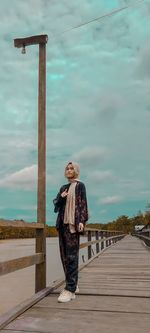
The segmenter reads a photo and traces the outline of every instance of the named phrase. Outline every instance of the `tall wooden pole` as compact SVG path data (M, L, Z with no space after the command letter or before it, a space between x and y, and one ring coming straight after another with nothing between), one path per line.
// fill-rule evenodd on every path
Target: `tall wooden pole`
M44 259L42 263L36 264L35 273L35 292L39 291L46 287L46 236L45 232L46 216L46 44L48 40L48 35L39 35L25 38L15 39L14 42L15 47L23 47L23 53L25 53L25 47L29 45L39 44L39 73L38 96L38 175L37 198L37 217L36 240L36 253L40 253L44 254ZM43 229L38 227L38 223L43 225Z
M37 208L37 222L40 223L46 224L46 44L39 44L39 77L38 100L38 185L37 194L38 198L37 199L38 203ZM35 293L42 289L46 287L46 244L45 227L43 230L39 229L36 230L36 253L40 252L44 253L44 258L45 258L44 262L36 266L36 270Z
M46 182L46 45L44 44L40 44L39 47L39 77L38 98L38 198L37 217L37 221L40 223L45 223L45 217L46 219L45 213L45 204Z

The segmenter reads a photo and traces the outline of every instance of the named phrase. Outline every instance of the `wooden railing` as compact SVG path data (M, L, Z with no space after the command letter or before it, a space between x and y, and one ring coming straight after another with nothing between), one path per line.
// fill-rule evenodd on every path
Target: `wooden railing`
M114 231L102 230L91 228L86 228L85 230L85 234L87 237L88 242L82 243L80 245L80 249L83 248L87 247L88 249L88 260L91 259L92 255L92 245L95 245L96 243L96 254L100 253L104 248L106 248L112 244L117 242L117 241L121 239L125 236L122 232L118 231ZM95 240L92 240L93 237L95 237Z
M44 224L42 223L37 223L7 222L2 222L4 221L0 222L0 227L4 227L23 228L31 228L36 230L36 238L35 251L36 253L32 255L19 258L10 260L4 262L0 262L0 276L6 274L13 272L20 269L26 268L30 266L35 265L36 269L35 280L35 292L37 292L41 290L46 287L46 282L44 284L43 281L46 281L45 269L43 273L42 270L43 264L46 265L46 252L44 244L45 244L45 231ZM41 279L38 277L42 277Z
M4 222L0 222L0 226L8 226L21 228L28 227L36 229L36 250L38 247L37 244L41 243L40 244L41 252L36 251L36 253L32 255L14 259L3 262L0 262L0 276L6 274L34 265L36 266L36 272L38 271L39 265L46 262L46 252L41 250L46 248L42 245L45 241L46 236L43 237L43 231L41 236L40 231L44 229L44 224L36 223L24 223L26 224L11 222L10 223ZM119 240L125 236L120 232L116 231L100 230L91 228L85 228L85 238L87 235L87 242L81 243L80 245L80 249L87 247L88 251L88 259L92 258L92 245L96 244L96 253L98 253L106 247L110 246L113 243ZM43 289L43 287L40 288L40 281L38 281L38 276L39 275L35 274L35 286L39 286L38 290L35 287L35 292L36 292ZM95 236L95 240L91 239ZM45 280L45 277L42 278ZM42 276L42 271L41 274Z
M148 228L144 228L144 229L140 231L136 231L133 233L132 234L132 235L137 237L143 240L145 244L149 247L150 247L150 227Z
M0 226L6 226L17 227L21 228L28 227L36 229L36 244L35 248L38 249L40 243L40 248L44 250L38 253L36 249L36 253L32 255L15 259L9 260L4 262L0 262L0 275L7 274L32 265L35 265L35 295L20 304L0 317L0 329L4 328L5 326L29 308L35 304L54 290L60 286L61 286L64 281L61 279L53 282L52 286L44 287L37 291L36 286L40 286L39 276L42 275L43 277L43 281L47 279L44 275L45 268L42 273L42 266L38 267L42 264L46 265L46 249L45 245L46 239L44 224L36 223L26 223L26 224L11 222L13 223L0 222ZM99 253L112 244L123 238L125 235L118 231L111 231L86 228L85 231L85 237L87 237L87 242L80 243L80 249L87 248L88 254L88 258L87 262L80 266L79 269L80 270L92 260L99 255ZM96 253L95 255L91 246L96 244ZM39 274L39 268L40 270L40 275Z

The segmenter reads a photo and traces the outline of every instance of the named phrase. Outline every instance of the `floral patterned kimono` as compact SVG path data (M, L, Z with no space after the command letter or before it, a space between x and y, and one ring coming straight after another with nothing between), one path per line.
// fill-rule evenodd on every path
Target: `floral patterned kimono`
M59 235L59 241L61 260L63 265L66 281L66 285L65 289L75 293L78 279L78 270L79 248L79 238L80 234L78 230L79 223L81 223L85 226L86 222L88 219L88 211L86 194L86 190L85 186L83 182L77 181L75 189L75 220L74 218L75 226L75 233L71 233L69 228L69 224L64 224L64 217L66 202L66 197L61 197L61 193L70 188L70 183L62 186L57 196L53 201L54 205L54 212L58 214L56 222L56 227L58 231Z

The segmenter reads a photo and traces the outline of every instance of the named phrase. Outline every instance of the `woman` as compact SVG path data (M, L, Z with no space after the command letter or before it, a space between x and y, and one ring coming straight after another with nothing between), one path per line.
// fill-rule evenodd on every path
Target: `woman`
M58 213L56 224L59 236L59 243L61 260L63 265L65 275L65 279L66 285L64 290L60 294L58 298L58 302L67 302L75 298L75 292L77 292L78 272L79 246L79 238L80 234L83 234L86 221L88 220L88 211L85 185L79 179L79 165L74 162L69 162L65 168L65 176L68 180L68 184L62 186L57 196L53 201L55 207L54 212Z

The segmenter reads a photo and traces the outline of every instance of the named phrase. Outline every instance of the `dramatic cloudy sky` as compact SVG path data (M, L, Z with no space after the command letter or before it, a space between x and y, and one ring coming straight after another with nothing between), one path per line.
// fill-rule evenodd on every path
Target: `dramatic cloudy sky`
M28 47L26 55L22 55L19 49L13 47L13 38L24 37L39 34L48 34L49 38L47 46L47 223L53 225L56 217L53 212L53 206L52 201L61 185L66 181L63 174L65 163L71 160L79 161L81 168L81 180L86 183L90 214L90 222L105 222L110 221L124 214L132 216L140 210L144 211L146 206L150 201L150 174L149 170L150 160L150 0L139 3L135 0L26 0L0 1L0 27L1 37L0 50L0 147L0 217L12 219L22 218L28 221L36 221L37 193L37 110L38 50L37 46ZM127 5L133 5L128 9L85 26L60 34L64 31Z

